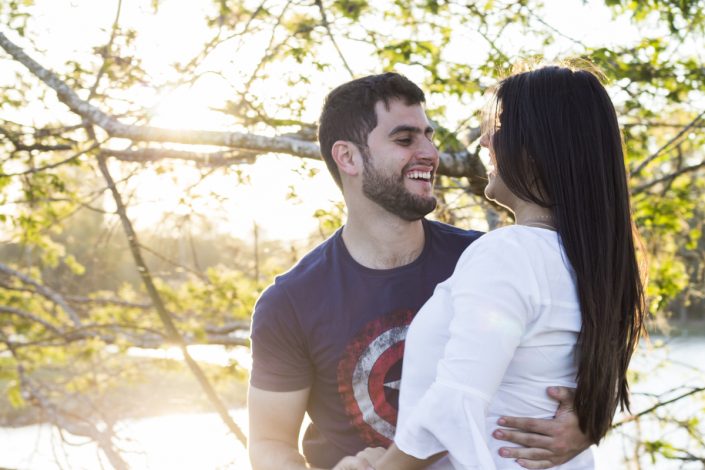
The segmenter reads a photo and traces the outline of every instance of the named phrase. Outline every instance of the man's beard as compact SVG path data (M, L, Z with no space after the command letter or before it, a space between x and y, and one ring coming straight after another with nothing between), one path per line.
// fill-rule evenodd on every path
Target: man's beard
M414 194L408 191L404 184L404 180L406 171L402 171L398 177L391 175L384 175L373 167L370 161L369 155L363 155L363 179L362 188L363 192L369 199L378 204L390 213L394 214L407 221L419 220L435 209L437 202L434 196L425 197Z

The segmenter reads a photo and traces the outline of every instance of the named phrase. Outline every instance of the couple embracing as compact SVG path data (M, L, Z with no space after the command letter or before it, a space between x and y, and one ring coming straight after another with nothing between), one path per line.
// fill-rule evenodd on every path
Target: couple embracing
M644 310L643 287L637 259L621 137L614 108L600 80L590 71L560 66L548 66L510 76L497 85L485 116L481 144L489 149L491 163L485 195L511 211L517 224L482 234L424 219L436 206L433 183L439 159L421 88L397 73L368 76L341 85L327 96L319 122L319 139L322 155L347 204L346 225L307 255L265 291L255 307L251 334L253 363L248 402L250 421L250 456L254 470L323 468L377 470L429 468L440 469L595 468L589 445L599 442L608 430L617 406L629 406L627 368L642 329ZM298 435L305 412L312 418L299 453Z

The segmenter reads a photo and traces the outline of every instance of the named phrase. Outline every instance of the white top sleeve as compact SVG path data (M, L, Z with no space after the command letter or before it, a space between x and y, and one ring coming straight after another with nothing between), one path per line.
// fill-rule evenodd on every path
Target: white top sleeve
M437 368L435 380L419 401L400 422L394 441L402 451L419 459L447 450L454 466L463 469L494 469L495 465L486 442L485 419L487 408L500 383L528 325L538 313L538 286L529 257L516 238L506 237L490 233L473 243L462 256L451 278L439 286L434 296L443 295L443 289L450 300L445 306L453 308L449 326L449 339Z

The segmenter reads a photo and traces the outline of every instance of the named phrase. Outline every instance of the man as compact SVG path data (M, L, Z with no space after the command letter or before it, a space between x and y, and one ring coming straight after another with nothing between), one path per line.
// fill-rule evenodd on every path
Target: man
M435 285L449 277L461 252L481 235L424 219L436 207L432 184L440 157L432 141L433 131L423 110L424 93L414 84L399 74L389 73L356 79L333 90L326 99L320 119L319 136L322 155L346 202L348 217L345 226L307 255L263 293L255 308L252 330L253 366L249 393L250 455L254 470L330 468L346 455L352 455L367 447L387 446L393 441L405 332L413 316L431 295ZM589 445L580 432L568 398L553 421L509 418L502 424L515 429L499 431L495 436L527 447L502 449L504 457L519 458L529 468L546 468L567 461ZM298 435L305 411L313 420L303 439L303 457L298 450ZM559 398L571 397L565 389L558 389Z

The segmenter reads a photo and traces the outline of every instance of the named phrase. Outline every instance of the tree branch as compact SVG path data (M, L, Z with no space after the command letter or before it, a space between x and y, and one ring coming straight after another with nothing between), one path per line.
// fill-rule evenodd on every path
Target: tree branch
M634 169L630 172L630 176L633 177L637 175L650 163L658 157L661 153L667 149L693 127L697 125L700 120L705 116L705 111L703 111L698 115L692 121L683 128L672 138L655 152L644 160Z
M74 435L87 437L94 440L116 470L127 470L129 467L115 447L113 430L111 423L101 423L106 426L102 431L94 423L86 419L77 420L59 408L49 400L27 375L15 348L15 344L0 332L3 341L7 346L15 361L23 397L31 403L41 409L47 416L52 424L61 430L65 430Z
M279 13L276 19L276 23L272 26L269 41L262 58L254 69L245 83L243 90L243 95L248 92L251 86L258 74L260 70L269 59L271 57L273 57L277 50L285 44L288 38L274 48L272 49L276 36L277 30L281 24L283 18L291 3L291 0L288 0Z
M315 0L315 4L316 4L319 10L321 17L322 24L324 27L334 47L344 66L348 72L351 78L354 78L354 74L346 59L338 45L332 32L327 17L326 12L324 8L321 0Z
M63 346L88 339L91 340L97 337L106 344L116 344L120 338L132 347L147 349L160 349L166 346L180 346L161 332L154 329L127 324L86 324L78 328L66 330L52 330L51 334L40 337L30 341L13 341L15 348L21 348L43 346ZM227 327L221 328L223 332L211 332L207 326L205 337L189 333L182 336L184 345L213 345L233 347L234 346L249 347L249 339L243 336L237 336L230 334L239 331L245 331L249 329L249 323L246 329L235 329L226 333ZM131 330L137 330L144 333L138 334L132 333ZM20 311L23 318L27 312ZM4 308L0 306L0 313L4 312ZM39 321L33 315L32 321ZM16 314L14 310L6 313Z
M4 34L0 32L0 46L16 60L22 64L38 78L57 93L59 99L74 112L90 123L100 127L113 137L127 138L135 141L168 142L187 144L213 145L267 152L276 152L312 158L319 158L318 147L313 143L282 137L276 138L245 133L166 129L149 126L136 126L123 123L82 99L64 82L57 77L54 73L43 67L7 38Z
M166 159L172 159L196 162L197 166L207 167L212 167L225 166L235 164L249 164L254 162L259 152L240 151L206 152L198 152L184 151L161 148L143 148L145 149L129 150L105 149L100 150L102 155L115 158L122 161L143 163L160 161Z
M236 320L221 326L206 326L205 328L206 332L210 333L219 334L225 334L230 333L236 331L244 331L249 330L250 326L250 320Z
M28 276L20 272L15 270L0 262L0 272L19 279L24 283L30 285L35 289L37 293L50 300L61 307L71 320L75 326L81 326L81 320L78 314L65 300L61 295L52 289L34 280Z
M662 182L672 180L681 175L698 170L699 169L705 167L705 160L697 164L681 168L680 170L656 179L638 186L632 190L632 194L638 194Z
M91 146L72 155L60 161L50 164L45 165L40 167L31 168L27 170L21 172L0 174L0 177L4 177L21 176L40 172L58 167L71 162L79 158L83 155L99 147L101 143L93 143Z
M122 5L122 0L118 0L116 14L111 30L111 34L108 42L103 49L103 61L97 74L93 85L90 90L86 101L90 102L95 95L100 82L105 72L107 71L110 54L117 32L118 28Z
M104 157L98 156L98 164L101 172L113 196L126 237L139 274L159 317L167 332L169 337L179 348L188 367L197 380L225 424L241 443L246 446L247 438L229 414L228 411L203 371L187 350L186 343L169 314L155 285L149 270L142 256L138 239L133 227L126 213L126 207L111 175Z
M241 31L236 32L224 38L221 38L221 34L223 21L221 16L219 23L218 30L214 38L206 43L201 51L192 58L189 62L184 65L178 65L177 70L181 73L185 73L196 69L201 62L214 50L222 44L239 36L243 36L250 31L250 27L258 15L264 11L264 5L267 0L263 0L260 4L252 13L244 25Z
M612 425L612 429L614 429L630 422L634 421L643 416L652 413L656 410L664 406L671 404L689 396L705 391L705 387L698 387L690 390L690 391L666 401L657 403L657 404L638 413L630 416Z
M281 153L304 158L321 160L319 146L313 142L283 136L271 137L248 133L207 131L207 130L183 130L125 124L82 99L64 82L53 73L36 62L2 33L0 33L0 46L16 60L22 64L33 74L57 93L59 99L75 113L90 123L100 127L113 137L127 138L133 141L148 142L164 142L197 145L210 145L248 150L260 153ZM456 177L481 178L485 175L484 166L469 151L454 153L441 153L439 174ZM474 189L474 194L480 194Z
M61 335L63 334L60 329L43 319L29 312L27 312L21 309L9 306L4 306L0 305L0 313L5 313L21 317L32 322L38 323L45 327L48 330L57 335Z

